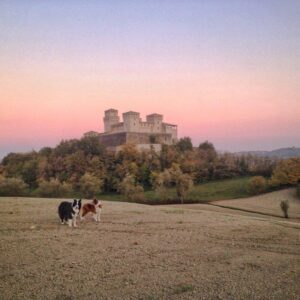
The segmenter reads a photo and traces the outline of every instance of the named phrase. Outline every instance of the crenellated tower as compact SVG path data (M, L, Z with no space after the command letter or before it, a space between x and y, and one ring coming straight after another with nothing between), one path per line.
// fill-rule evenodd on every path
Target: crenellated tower
M120 119L118 115L118 110L114 109L110 109L105 111L105 115L103 119L104 123L104 132L110 132L112 129L112 125L117 124L120 122Z
M124 129L125 131L130 132L139 132L140 126L140 113L132 111L128 111L130 112L123 113Z

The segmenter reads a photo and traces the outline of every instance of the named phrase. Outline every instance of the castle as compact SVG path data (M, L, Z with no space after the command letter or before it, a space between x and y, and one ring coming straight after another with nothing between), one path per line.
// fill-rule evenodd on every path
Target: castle
M163 115L155 113L146 116L146 121L142 121L138 112L130 111L122 114L123 116L123 122L120 122L120 118L116 109L110 109L105 111L105 115L103 119L104 123L104 133L99 134L93 131L85 133L85 136L90 136L95 135L99 136L100 142L114 150L119 150L120 146L124 144L135 144L138 149L150 149L151 146L159 151L161 147L161 144L171 145L177 142L177 125L167 123L163 122Z

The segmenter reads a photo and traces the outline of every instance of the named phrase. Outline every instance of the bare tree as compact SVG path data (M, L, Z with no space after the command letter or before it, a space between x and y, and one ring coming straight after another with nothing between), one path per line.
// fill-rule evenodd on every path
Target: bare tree
M289 204L288 200L285 200L281 201L280 205L281 209L283 212L285 218L289 218L288 214Z

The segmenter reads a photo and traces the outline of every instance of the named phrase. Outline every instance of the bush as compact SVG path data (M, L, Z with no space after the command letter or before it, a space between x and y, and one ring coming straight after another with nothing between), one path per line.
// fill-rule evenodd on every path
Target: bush
M261 176L256 176L252 178L251 179L248 185L247 189L250 194L255 195L265 192L267 189L267 182L265 178Z
M300 183L300 157L295 157L297 158L292 158L286 159L280 162L276 167L273 173L271 180L271 185L276 186L283 186L292 185L294 186Z
M44 180L40 181L39 185L35 192L36 195L43 197L56 197L67 196L72 192L72 188L71 185L65 182L61 183L58 179L53 179L53 177L50 181L46 181Z
M170 175L171 179L171 183L173 183L176 187L176 191L177 195L183 205L184 200L185 200L188 193L193 186L193 182L192 177L188 174L184 174L181 170L179 165L177 164L172 164L172 166L169 170Z
M166 169L165 168L164 172L159 173L155 172L152 172L151 177L152 185L155 190L156 193L160 200L167 200L168 194L167 188L169 187L171 180L171 176L170 172Z
M289 205L288 200L283 200L282 202L281 200L280 206L283 212L285 218L288 218L288 213Z
M89 198L95 197L95 195L101 193L103 185L103 181L95 176L89 173L85 173L81 178L79 182L79 187L81 192L84 197Z
M181 202L182 205L188 193L193 186L193 182L191 177L187 174L182 174L176 178L176 189L177 195L179 198Z
M127 174L123 180L119 185L119 192L125 196L128 201L135 201L140 202L144 200L144 190L142 186L137 184L133 175Z
M176 147L177 148L179 152L192 151L193 149L193 147L192 142L190 137L182 137L184 138L179 138L181 139L177 142Z
M26 195L28 186L22 179L16 178L7 178L3 176L0 176L0 196L22 196Z

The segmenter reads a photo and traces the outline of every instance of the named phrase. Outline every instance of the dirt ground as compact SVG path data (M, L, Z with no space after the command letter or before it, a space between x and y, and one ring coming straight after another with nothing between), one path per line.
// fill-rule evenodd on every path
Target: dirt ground
M79 228L71 228L60 224L57 214L57 207L61 199L0 198L0 299L165 299L300 299L300 224L292 220L243 212L209 205L181 206L150 206L135 204L105 201L101 223L96 223L90 218L78 223Z
M283 214L280 207L280 202L283 200L289 200L289 216L293 219L300 220L300 200L296 197L296 188L291 188L285 190L269 193L262 195L257 196L243 199L239 199L238 201L233 200L229 200L215 201L211 203L221 206L242 209L255 212L259 212L265 214L270 214L281 217Z

